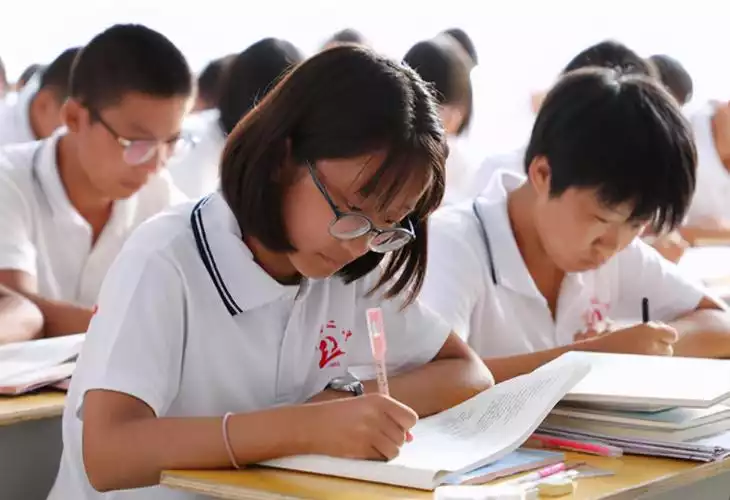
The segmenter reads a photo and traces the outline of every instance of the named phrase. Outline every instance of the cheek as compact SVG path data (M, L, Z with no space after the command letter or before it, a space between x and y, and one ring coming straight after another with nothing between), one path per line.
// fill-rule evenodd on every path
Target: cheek
M283 211L284 223L290 242L298 251L305 252L318 251L332 244L334 240L329 233L329 225L335 216L323 199L321 203L304 190L295 185L290 188L284 196Z

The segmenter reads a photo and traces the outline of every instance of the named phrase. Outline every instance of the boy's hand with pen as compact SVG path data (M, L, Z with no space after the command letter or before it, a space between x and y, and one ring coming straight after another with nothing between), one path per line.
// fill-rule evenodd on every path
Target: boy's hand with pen
M582 350L601 352L669 356L673 355L673 345L678 339L678 332L670 326L662 323L648 322L602 334L596 337L580 342Z
M369 394L363 396L320 403L308 404L301 407L303 418L300 422L306 453L357 459L389 460L398 456L400 448L407 440L408 431L416 424L418 417L413 410L388 396L380 394Z

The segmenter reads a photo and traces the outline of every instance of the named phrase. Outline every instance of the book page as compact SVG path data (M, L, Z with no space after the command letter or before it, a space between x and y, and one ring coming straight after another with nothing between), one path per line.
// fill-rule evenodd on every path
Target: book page
M84 334L74 335L9 344L0 347L0 384L4 384L6 380L16 378L40 369L45 369L74 359L80 352L85 336Z
M440 471L465 472L478 466L495 461L512 452L526 440L568 390L589 372L588 365L576 363L551 368L549 364L532 373L506 381L447 411L419 421L412 431L414 439L403 447L400 456L390 463L413 468Z

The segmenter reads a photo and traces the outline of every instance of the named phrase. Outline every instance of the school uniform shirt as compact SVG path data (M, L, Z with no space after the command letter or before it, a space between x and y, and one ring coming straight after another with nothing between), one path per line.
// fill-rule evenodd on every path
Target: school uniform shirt
M0 104L0 146L11 144L28 142L36 140L36 138L31 127L30 118L30 105L39 88L40 79L36 74L28 83L17 95L13 102L5 102Z
M475 196L479 194L486 189L493 177L498 171L505 170L509 170L518 173L524 173L523 165L526 147L521 147L513 150L497 154L490 155L484 158L472 177L472 189Z
M507 194L526 181L523 176L510 172L499 172L484 193L473 202L441 209L431 218L429 236L429 265L421 299L438 313L483 357L501 357L544 350L573 343L577 333L598 329L608 320L625 322L640 319L642 297L649 297L651 319L669 321L694 310L707 293L700 284L682 275L675 266L638 238L598 269L585 272L567 274L561 286L554 319L543 295L539 291L523 260L512 230L507 210Z
M710 225L712 221L730 223L730 173L722 162L716 150L712 129L712 120L715 110L715 106L709 103L696 111L690 118L691 123L695 138L698 156L696 190L687 217L686 223L690 225Z
M326 388L329 381L350 371L363 374L373 363L366 322L366 308L382 306L388 343L387 366L393 375L429 362L440 351L451 329L417 301L400 313L401 301L366 296L378 272L348 285L338 278L305 281L301 286L282 286L258 266L243 240L234 215L218 192L196 203L182 205L144 224L132 236L107 276L71 385L63 420L64 448L60 471L50 499L176 500L203 498L158 487L100 494L91 489L84 470L81 443L83 423L80 416L85 392L100 389L122 392L144 401L158 417L223 416L226 412L247 413L279 406L303 403Z
M183 131L195 138L196 143L193 148L177 157L170 158L168 169L176 186L187 196L192 199L197 199L217 189L219 182L219 167L221 155L225 144L225 135L220 127L218 110L207 110L190 116L185 120Z
M184 196L176 190L165 172L155 176L137 193L128 199L114 202L111 217L96 241L92 246L92 228L74 208L68 198L59 174L56 158L56 145L63 132L59 131L46 140L8 146L0 150L0 269L23 271L37 278L39 294L44 298L72 302L86 306L94 306L103 279L109 267L133 229L148 218L174 203L184 201Z
M449 148L449 155L446 162L445 169L445 192L443 201L443 205L454 204L473 197L474 193L471 192L472 185L471 180L473 173L474 173L469 162L461 150L462 142L457 138L451 136L448 140Z

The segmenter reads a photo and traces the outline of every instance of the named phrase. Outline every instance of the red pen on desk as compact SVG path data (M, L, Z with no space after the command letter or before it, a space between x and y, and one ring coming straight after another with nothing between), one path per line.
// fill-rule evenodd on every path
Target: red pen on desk
M535 447L559 449L559 450L572 451L589 454L608 457L619 457L623 455L623 450L617 447L601 443L591 442L579 441L539 434L533 434L527 441L526 445Z
M379 393L389 397L389 389L387 377L386 362L385 354L387 347L382 312L380 308L371 308L366 311L368 329L376 371L376 377ZM406 435L407 441L412 441L412 435L407 430Z

